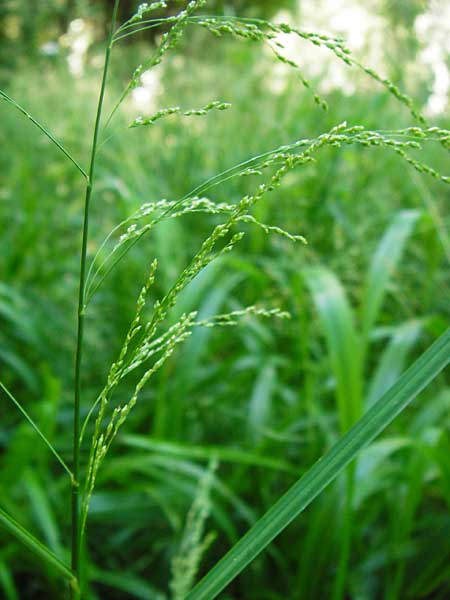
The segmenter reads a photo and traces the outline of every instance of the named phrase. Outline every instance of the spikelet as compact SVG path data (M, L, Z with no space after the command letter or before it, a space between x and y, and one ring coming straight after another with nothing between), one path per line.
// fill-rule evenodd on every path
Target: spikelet
M142 21L144 16L148 14L157 10L167 8L167 2L164 0L160 0L155 2L150 3L150 4L146 2L139 5L137 11L125 24L126 25L136 23Z

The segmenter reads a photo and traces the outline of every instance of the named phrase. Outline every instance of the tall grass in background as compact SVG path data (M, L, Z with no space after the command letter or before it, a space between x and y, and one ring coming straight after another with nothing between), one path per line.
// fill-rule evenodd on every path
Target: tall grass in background
M0 95L10 106L25 115L64 156L86 185L79 276L73 411L72 462L52 444L52 433L44 430L3 383L3 394L15 405L67 473L71 488L71 567L45 494L30 470L25 485L47 532L45 545L2 508L0 520L9 532L69 582L73 598L90 595L89 578L143 597L152 592L141 581L103 572L89 565L87 537L91 502L103 468L108 479L108 463L103 461L125 420L132 419L149 382L157 373L172 377L165 364L180 344L190 344L187 362L172 375L188 386L188 374L203 369L202 354L214 328L236 327L242 320L258 330L258 321L267 318L285 319L290 316L279 307L261 304L240 305L221 313L224 296L239 283L232 279L209 295L214 274L243 240L243 227L254 226L261 234L275 236L289 256L289 244L304 244L303 236L265 221L264 203L301 167L306 172L332 150L339 155L352 146L389 151L412 170L448 184L450 179L417 158L423 144L438 143L448 152L450 133L445 129L428 126L410 100L395 85L354 59L342 40L256 19L197 15L206 2L195 0L171 18L152 18L152 12L166 6L166 2L144 3L126 23L116 25L119 2L115 3L105 57L88 168L83 167L55 136L5 91ZM283 143L229 167L182 192L178 200L149 200L113 228L88 259L90 215L101 218L101 209L90 205L99 178L96 169L99 152L115 154L116 139L109 140L109 129L128 95L139 84L141 73L159 64L178 46L188 27L194 26L216 36L266 44L279 62L289 65L308 91L312 88L293 61L286 57L277 37L282 33L300 37L304 42L323 47L350 67L357 68L386 88L418 123L402 129L382 130L341 122L323 133ZM210 468L196 472L200 482L172 568L171 589L173 598L214 598L289 525L388 424L442 371L450 360L450 335L448 330L403 373L409 355L425 323L415 318L387 331L375 331L388 290L408 240L423 215L416 209L395 214L369 264L359 308L353 309L341 283L329 268L309 265L299 276L300 294L310 291L324 333L331 369L341 438L275 503L256 523L252 512L229 488L222 488L215 474L217 461L236 463L241 470L247 462L268 469L292 470L292 466L255 452L240 452L224 447L186 447L160 442L170 429L182 437L182 403L171 403L170 381L160 383L156 404L153 437L124 436L122 444L157 453L151 463L138 459L112 463L115 473L145 468L157 478L162 470L191 469L186 463L170 463L170 456L190 455L210 461ZM104 287L131 254L136 245L155 235L159 262L150 256L147 265L147 273L121 346L108 371L103 390L88 401L82 393L83 355L86 321ZM194 586L201 558L213 540L204 534L206 518L213 510L209 494L217 487L253 525L205 577ZM108 115L103 116L111 57L122 40L154 27L165 30L151 58L138 67ZM268 358L258 373L248 409L248 435L256 447L264 445L270 422L273 390L278 386L279 358ZM348 586L350 554L353 536L352 516L358 497L358 463L347 472L338 547L340 555L331 593L336 598L343 598ZM231 108L229 101L213 98L197 105L172 105L149 116L136 117L130 124L131 131L152 129L169 119L218 119ZM181 218L193 219L202 213L211 220L202 222L204 240L180 260L178 272L172 272L161 260L168 256L172 223ZM238 185L242 179L250 180L249 191L235 201L210 199L225 185ZM375 366L369 359L374 334L390 339ZM406 565L400 559L396 565L390 597L399 597ZM139 157L130 156L126 147L119 159L139 181ZM32 378L19 354L11 353L6 359L22 376ZM5 309L12 326L33 331L19 315ZM411 497L410 513L401 526L404 532L411 528L415 502ZM15 589L5 566L2 577L4 589ZM321 109L327 108L323 99L312 90L310 99ZM236 536L223 514L219 519ZM313 586L298 580L299 590ZM310 418L314 418L314 400L310 401ZM164 278L155 297L158 276ZM309 539L312 556L317 543ZM262 238L256 233L254 243L258 247ZM186 161L194 160L187 149ZM5 295L15 296L5 287Z

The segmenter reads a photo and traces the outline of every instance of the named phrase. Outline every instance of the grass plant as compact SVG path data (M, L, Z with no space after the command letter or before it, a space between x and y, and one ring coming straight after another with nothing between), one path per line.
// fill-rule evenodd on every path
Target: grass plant
M331 593L333 598L343 599L349 588L351 551L353 536L352 516L361 493L357 457L450 363L450 331L440 323L435 327L437 339L405 370L411 352L425 324L416 317L382 333L389 341L375 366L370 351L389 291L410 237L424 219L420 210L401 210L393 217L370 261L358 309L353 308L342 284L330 268L315 264L301 270L299 289L308 290L316 307L330 368L340 439L329 439L328 451L308 468L257 521L251 507L217 477L218 461L235 465L239 477L250 465L280 473L299 473L294 461L271 456L263 450L270 436L298 440L298 430L270 431L273 396L281 387L282 359L268 355L257 373L246 420L253 448L238 450L217 444L194 444L164 439L171 418L173 432L181 430L183 403L168 416L172 379L181 381L179 395L189 392L186 373L204 371L202 354L216 328L239 327L242 322L253 333L245 339L250 348L270 343L264 320L284 321L292 316L279 306L243 302L223 311L224 298L238 281L229 277L210 291L224 264L230 265L249 225L257 231L252 241L257 247L260 233L277 240L289 257L291 243L298 252L308 252L304 233L292 232L266 218L265 205L274 194L281 195L298 171L306 173L331 153L338 155L354 149L389 153L416 176L425 175L430 182L449 185L450 178L421 158L424 147L434 144L448 154L450 131L428 124L408 96L390 81L356 60L341 39L259 19L198 14L208 8L206 0L192 0L172 16L152 19L152 12L168 7L165 1L141 4L126 23L117 24L120 0L115 0L105 52L88 169L36 118L6 92L0 91L2 101L27 118L69 163L86 187L80 231L77 325L74 361L71 461L67 459L67 446L61 451L5 384L0 383L3 396L13 403L68 476L71 498L71 549L68 553L38 474L29 472L25 483L46 540L45 544L1 507L0 520L3 527L49 569L66 581L73 599L93 597L92 582L101 582L139 598L162 597L150 584L134 576L126 577L89 565L89 514L99 509L95 504L97 487L114 473L139 472L169 481L180 493L194 498L178 550L172 562L170 593L175 600L213 600L277 538L308 505L348 467L338 548L340 554ZM213 36L267 45L276 60L291 67L321 111L328 107L295 62L286 56L279 35L289 34L332 53L336 59L366 75L390 93L415 122L411 126L384 130L341 121L316 134L274 145L195 184L173 200L150 200L119 221L90 254L90 220L94 213L93 201L101 179L96 168L100 153L114 148L115 140L108 141L109 132L131 92L138 86L143 73L163 62L179 47L191 27ZM147 273L115 358L111 362L102 390L91 397L83 387L84 354L90 309L95 312L97 300L138 246L184 219L197 219L201 214L204 235L198 246L186 253L174 277L161 261L144 253ZM162 34L152 55L137 67L115 103L106 100L113 55L124 39L156 27ZM128 134L141 135L178 119L222 119L222 111L232 112L232 103L217 98L193 107L173 105L156 111L152 116L139 116L130 123ZM201 561L213 538L204 532L209 516L217 518L233 543L231 550L195 585ZM152 436L119 435L147 397L149 380L159 382ZM413 456L407 466L418 482L406 498L408 512L394 533L401 539L408 537L418 505L420 482L426 469L423 456ZM212 496L217 493L227 500L250 528L242 538ZM165 482L158 488L147 487L145 492L174 519ZM405 561L395 559L394 578L388 597L399 598L405 578ZM111 457L109 474L107 456L116 441L141 453L134 459ZM0 580L9 599L15 597L14 583L0 555ZM218 191L240 186L243 180L250 181L246 194L218 201ZM182 344L189 348L188 357L171 373L170 360ZM445 438L432 447L437 458L445 452ZM319 419L311 396L309 406L311 423ZM312 528L307 542L313 552L318 543ZM190 458L207 461L205 469L188 462ZM445 246L439 212L433 214ZM319 377L312 368L307 373L310 383ZM307 357L309 350L303 346L299 352ZM136 491L127 500L140 500ZM426 578L416 586L426 589ZM305 585L297 579L299 592Z

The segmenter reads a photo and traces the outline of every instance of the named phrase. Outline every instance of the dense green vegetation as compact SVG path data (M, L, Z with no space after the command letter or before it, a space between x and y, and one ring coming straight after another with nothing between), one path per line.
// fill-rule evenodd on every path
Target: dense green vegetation
M290 319L246 314L235 327L197 327L144 387L99 472L91 503L83 567L87 598L184 598L191 585L190 567L196 581L377 401L449 325L450 287L449 185L431 173L420 173L387 145L347 144L322 148L311 161L294 170L251 211L258 221L307 239L308 245L246 222L232 225L231 234L244 231L246 236L229 252L207 266L181 293L165 328L196 309L200 320L251 307L289 312ZM175 114L146 127L127 127L140 112L129 99L101 134L87 251L89 266L100 247L99 265L107 253L100 245L113 228L148 203L181 199L213 176L253 157L305 138L313 140L345 121L401 141L421 141L423 149L407 149L411 157L448 176L448 136L433 132L422 142L413 131L394 138L389 132L417 125L406 106L363 72L351 67L357 92L336 90L323 94L329 108L325 112L301 83L296 68L282 73L282 85L275 86L274 57L250 40L214 39L207 31L188 28L177 51L166 55L153 86L159 90L149 116L166 107L197 110L216 100L232 106L191 117ZM450 381L444 371L389 428L276 539L219 597L226 599L362 599L447 598L450 593L450 439L449 435ZM0 131L0 381L11 391L69 467L72 460L73 375L84 181L73 164L12 105L2 100ZM134 245L93 295L86 312L81 411L83 420L102 389L121 348L152 260L159 259L147 306L165 295L223 215L195 213L162 221ZM2 88L48 129L84 165L88 163L104 50L102 8L92 11L95 35L82 75L69 73L65 54L46 55L2 34L0 43L18 52L12 60L2 60ZM1 507L66 563L70 564L70 480L4 392L1 396ZM13 536L0 530L0 596L8 599L61 598L68 592L52 565L40 561ZM158 38L141 36L114 48L105 112L109 114L137 64L147 58ZM234 206L273 175L274 165L222 181L197 195ZM110 402L123 405L132 395L138 378L122 381ZM62 21L36 23L36 35L46 41L46 27L65 27L66 12ZM89 458L90 422L80 453L83 469ZM105 250L111 250L130 223L114 233ZM268 16L251 3L240 10ZM450 125L443 116L431 124L444 129ZM427 89L416 100L420 110L427 102ZM325 71L311 85L318 90Z

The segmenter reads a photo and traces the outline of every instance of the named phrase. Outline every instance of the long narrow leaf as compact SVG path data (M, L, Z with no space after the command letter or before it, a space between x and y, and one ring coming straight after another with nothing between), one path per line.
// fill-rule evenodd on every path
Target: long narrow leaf
M344 289L336 276L325 267L321 266L305 269L304 277L313 297L325 335L333 373L336 380L336 393L341 431L343 433L360 417L362 410L362 371L360 338L356 330L353 312Z
M394 420L393 419L450 363L450 328L402 375L402 376L378 402L372 406L326 455L317 461L309 471L287 491L204 578L199 582L187 596L186 600L212 600L277 536L318 496L357 455L361 449L365 447Z
M209 460L215 456L221 462L227 462L283 471L292 472L293 468L288 462L276 459L269 456L262 455L237 448L215 446L182 444L140 435L132 434L120 436L119 441L126 446L165 455L181 456L185 458L191 458Z
M414 226L420 215L420 211L412 210L405 210L398 213L393 219L380 242L371 262L367 277L362 307L363 311L363 326L364 338L366 342L372 328L375 323L393 273L401 259L406 241L411 234Z
M20 112L26 117L49 139L68 159L80 172L84 176L86 180L88 177L86 172L67 150L54 138L52 134L31 115L19 104L2 90L0 90L0 98L2 99L12 106Z
M53 454L58 461L67 473L72 480L73 475L71 471L57 451L39 428L33 420L28 414L19 402L13 395L6 387L1 381L0 383L0 388L6 395L14 404L18 409L43 442Z
M389 342L383 352L370 382L366 402L368 408L386 391L393 385L400 375L404 368L408 354L416 342L422 329L423 323L418 320L412 320L404 323L395 329Z
M52 509L49 492L42 484L34 470L28 469L24 475L23 482L26 492L27 492L36 523L39 527L49 548L58 556L63 556L63 551L60 542L60 533L57 519Z
M5 595L5 600L19 600L19 598L15 584L14 579L8 566L0 559L0 585Z
M128 572L114 572L95 569L91 575L92 580L101 584L106 585L120 592L124 592L127 597L131 596L140 600L166 600L166 596L154 588L145 581L133 574Z
M21 525L16 521L2 509L0 507L0 524L11 534L23 544L44 562L59 572L62 576L73 584L75 579L73 574L69 568L54 554L43 544L32 535Z
M274 391L276 385L277 373L273 361L269 360L262 368L256 380L250 400L248 412L248 423L251 435L255 440L261 438L261 430L268 424Z

